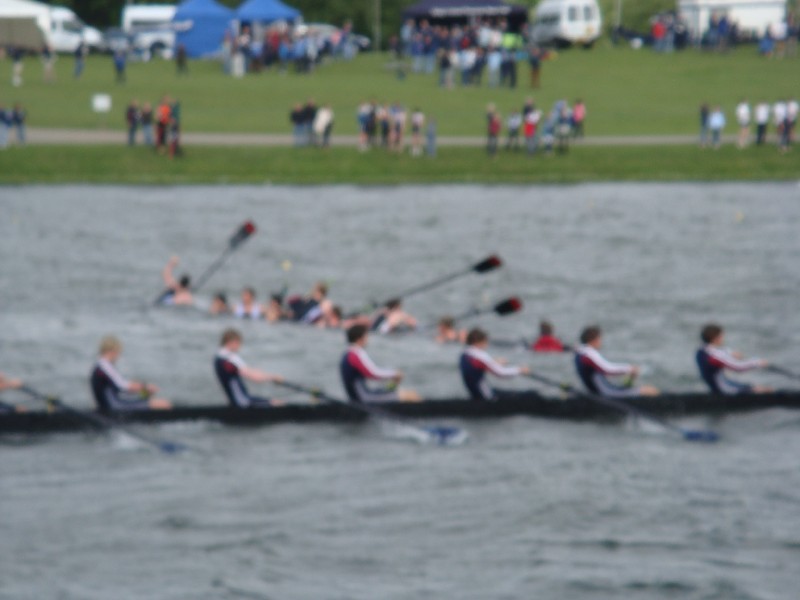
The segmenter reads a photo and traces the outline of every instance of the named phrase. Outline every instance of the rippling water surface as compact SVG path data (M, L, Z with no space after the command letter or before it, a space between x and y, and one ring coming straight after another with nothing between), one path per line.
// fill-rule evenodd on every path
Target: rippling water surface
M452 449L416 445L377 425L286 425L243 431L206 424L184 424L145 429L146 433L190 444L192 453L168 457L119 437L76 435L4 439L0 450L0 599L259 598L267 599L606 598L786 599L796 597L800 559L800 414L774 410L707 423L703 418L682 424L717 428L724 440L715 446L696 446L635 423L610 426L521 418L466 424L470 442ZM521 315L476 319L494 335L506 338L533 335L539 317L549 317L569 342L587 322L604 325L607 356L646 364L647 380L665 389L699 389L692 358L700 325L714 318L727 326L729 344L790 367L799 366L798 284L800 189L796 184L628 185L562 187L234 188L1 187L0 369L88 409L87 377L100 336L114 332L124 340L123 372L157 382L176 403L223 403L209 366L219 334L231 322L192 311L156 309L149 304L160 288L159 271L170 254L180 254L184 268L196 275L221 253L228 235L249 217L260 229L211 280L204 292L254 285L262 296L284 285L302 293L320 278L330 282L333 299L352 309L498 252L507 265L493 274L467 277L407 301L407 307L425 322L518 294L527 305ZM250 362L339 394L335 364L343 348L342 333L246 322L244 356ZM371 353L378 362L401 367L411 385L430 397L461 394L455 363L459 348L442 348L421 336L371 340ZM504 355L572 381L569 357L529 355L509 348ZM779 386L788 382L755 373L750 379Z

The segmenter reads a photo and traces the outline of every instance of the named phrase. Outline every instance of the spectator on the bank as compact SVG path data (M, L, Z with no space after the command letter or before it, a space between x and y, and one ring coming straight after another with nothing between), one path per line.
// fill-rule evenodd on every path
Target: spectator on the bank
M526 103L524 121L524 133L527 153L531 155L535 154L537 147L537 131L540 119L541 119L541 112L535 108L535 105Z
M421 33L414 33L410 43L408 52L412 60L412 72L417 73L423 72L424 68L424 41Z
M439 50L439 66L440 72L439 85L448 89L453 88L453 63L451 55L451 52L443 48Z
M303 119L302 121L304 133L306 140L305 144L313 146L316 142L313 127L313 123L317 113L317 106L313 98L310 98L305 105L303 109Z
M114 52L113 59L116 81L118 83L126 83L126 55L125 50L119 49Z
M13 47L8 51L12 60L12 87L20 87L23 83L23 78L24 64L23 60L24 54L24 49L17 47Z
M537 90L540 86L540 80L542 56L542 51L536 46L534 46L529 50L528 59L530 70L530 87Z
M435 118L429 118L426 133L426 153L430 158L436 157L437 151L437 124Z
M400 40L402 45L401 47L402 53L406 56L412 56L412 44L416 36L422 37L420 34L415 32L415 24L413 19L407 19L403 24L400 31ZM419 72L416 69L415 72Z
M6 149L8 145L9 130L11 126L11 117L9 112L1 102L0 105L0 149Z
M791 119L789 115L788 102L783 103L786 107L784 111L784 116L780 132L779 149L781 153L786 153L789 149L791 141L791 132L792 130Z
M664 39L666 35L666 25L658 15L654 20L651 26L651 36L653 40L653 50L656 52L664 52Z
M516 88L516 61L515 54L510 48L503 48L501 54L502 56L500 70L500 85L501 87L507 84L509 88L514 89Z
M494 47L490 47L486 56L487 72L488 73L487 78L488 86L492 88L497 87L500 83L500 71L502 60L502 55L499 49Z
M392 130L390 137L390 144L393 150L401 153L404 149L404 145L405 141L404 137L407 119L407 115L405 107L398 102L395 102L390 109L390 118Z
M773 118L773 122L775 126L779 144L783 137L783 131L787 113L787 105L785 101L780 99L775 102L772 108Z
M296 103L290 113L290 121L292 124L294 144L297 147L305 146L307 142L307 137L304 126L304 110L302 104Z
M584 126L586 115L586 106L580 97L575 103L572 110L572 132L574 138L584 138Z
M46 83L55 83L55 74L54 67L56 56L52 48L49 44L45 44L42 49L41 53L41 57L43 68L43 81Z
M520 141L519 136L522 123L522 117L520 113L516 111L512 111L507 118L506 122L507 130L507 137L506 150L513 150L518 151L520 148Z
M126 110L126 114L125 114L128 136L128 146L134 146L136 134L140 121L140 117L138 101L134 99L129 104Z
M709 119L710 111L709 106L706 102L700 105L699 116L699 123L700 127L699 144L702 149L708 146L709 125Z
M88 46L82 41L80 41L74 53L74 78L78 80L81 76L85 66L85 59L88 52Z
M19 145L25 145L26 141L26 124L27 112L18 101L14 106L13 110L11 113L11 123L16 131L16 140Z
M751 112L750 107L746 100L742 99L736 107L736 117L739 128L737 139L737 147L741 149L745 148L749 140L750 130Z
M140 124L142 131L144 144L149 147L153 147L153 110L150 102L144 102L140 115Z
M487 107L486 122L487 120L487 154L493 157L496 155L498 143L498 139L501 129L501 121L500 116L497 112L494 104L490 103Z
M368 102L364 102L359 105L357 112L357 120L359 131L359 149L364 152L368 147L368 122L370 118L371 108L370 104Z
M790 129L790 141L794 141L795 137L795 133L798 117L798 112L800 112L800 105L794 96L787 101L787 113Z
M775 45L771 32L770 26L767 26L764 31L763 35L760 40L758 48L761 55L769 58L773 56L774 49Z
M175 58L176 62L176 71L177 75L183 75L188 74L188 59L187 50L184 44L179 44L176 50Z
M756 145L763 145L766 140L767 131L770 113L770 107L768 103L762 101L757 104L755 108L756 136Z
M157 108L156 119L156 150L160 153L166 152L168 141L167 137L169 125L171 118L171 108L168 96L164 96L161 102Z
M724 113L719 105L716 105L709 115L708 120L708 127L711 133L713 149L718 149L721 144L721 135L726 123L725 117Z
M420 156L422 152L422 132L425 122L425 116L418 107L412 111L411 118L411 130L412 134L411 151L411 156Z
M569 141L572 131L572 114L567 102L562 100L556 103L554 111L556 115L556 128L557 150L560 154L564 154L568 151Z
M226 29L223 38L221 49L221 53L223 72L227 75L231 74L232 66L233 45L234 45L232 32L228 29Z
M471 75L471 81L472 85L479 87L482 85L483 72L487 62L485 49L481 48L476 48L476 56Z
M380 135L380 145L384 148L389 148L392 129L390 115L390 110L389 106L384 104L375 107L374 116L375 126Z
M326 104L316 111L315 117L312 126L318 145L324 148L328 147L330 143L330 135L332 130L334 119L334 114L331 106Z

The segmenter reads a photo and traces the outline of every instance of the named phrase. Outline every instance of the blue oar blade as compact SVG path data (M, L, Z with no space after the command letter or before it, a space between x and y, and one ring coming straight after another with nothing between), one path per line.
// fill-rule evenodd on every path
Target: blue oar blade
M709 430L685 430L682 432L685 440L689 441L705 443L715 443L721 438L716 432Z
M163 441L158 444L159 449L164 452L168 454L176 454L188 450L188 447L185 445L180 443L168 441Z
M459 445L465 442L468 436L467 432L461 428L449 426L433 426L424 428L431 437L432 442L441 446L454 446Z

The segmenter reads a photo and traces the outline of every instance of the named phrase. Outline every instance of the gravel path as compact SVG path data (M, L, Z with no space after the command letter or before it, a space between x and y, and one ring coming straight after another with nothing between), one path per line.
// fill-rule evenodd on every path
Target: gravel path
M28 143L34 145L94 145L123 144L126 140L126 132L106 129L52 129L28 128L27 133ZM182 135L182 142L188 146L253 146L276 147L292 146L293 136L286 134L216 133L187 132ZM589 136L574 143L586 146L637 146L689 145L697 143L697 135L644 135L642 136ZM485 145L485 138L481 136L439 136L437 142L439 146L475 147ZM333 135L331 145L338 146L353 147L357 145L357 137L352 135ZM735 136L726 136L724 140L727 144L735 140Z

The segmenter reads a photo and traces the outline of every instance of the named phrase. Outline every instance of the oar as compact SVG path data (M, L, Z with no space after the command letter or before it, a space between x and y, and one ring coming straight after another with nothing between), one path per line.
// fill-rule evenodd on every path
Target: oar
M527 377L553 387L570 392L599 404L616 409L621 412L655 423L666 429L681 435L686 441L703 442L709 443L718 441L719 436L716 432L709 430L691 430L680 427L657 416L633 406L619 399L606 397L593 393L579 390L573 386L565 384L535 373L529 373Z
M256 232L256 227L254 223L248 220L241 225L229 240L226 248L216 260L201 274L192 287L192 290L196 292L211 276L215 272L219 269L228 257L247 239ZM157 305L167 292L162 292L154 301Z
M49 407L55 407L79 418L102 430L118 430L135 439L155 447L168 454L173 454L189 449L185 445L180 443L152 438L137 432L95 412L82 411L62 402L56 397L45 395L27 386L22 386L21 390L33 398L45 403Z
M420 427L372 405L360 403L352 403L330 396L319 389L284 380L276 384L295 391L305 393L330 403L343 405L354 411L361 412L382 421L391 422L414 432L426 441L444 446L461 444L467 438L467 432L458 427L446 426L440 426Z
M494 306L486 308L474 308L464 313L453 318L454 322L456 322L484 314L494 313L500 316L504 316L518 312L523 308L523 302L517 297L510 297L495 304Z
M453 323L485 314L494 313L500 316L504 316L518 312L523 308L523 302L517 297L511 297L497 303L491 307L483 308L474 308L464 313L453 318ZM422 331L428 331L436 328L437 324L428 324L421 328Z
M779 366L773 365L769 365L764 369L770 372L776 373L795 380L800 380L800 374L794 372Z
M434 288L465 275L472 273L483 274L501 267L503 263L499 256L495 255L491 255L463 270L441 277L437 279L408 289L392 296L392 298L405 298ZM368 307L369 311L385 304L388 300L381 303L373 302Z

